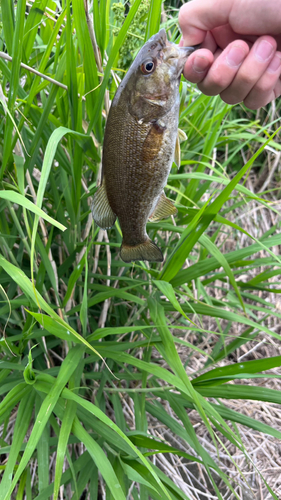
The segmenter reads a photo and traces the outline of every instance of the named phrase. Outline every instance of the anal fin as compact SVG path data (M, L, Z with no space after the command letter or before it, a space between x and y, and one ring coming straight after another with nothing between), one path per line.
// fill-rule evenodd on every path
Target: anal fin
M112 210L109 203L106 191L105 182L105 178L103 178L102 185L98 189L95 194L93 199L92 210L92 215L94 220L99 227L103 229L107 229L111 228L114 224L116 220L116 216Z
M176 215L177 214L177 210L173 203L165 196L164 192L162 192L160 196L156 206L153 212L149 217L149 221L154 222L158 221L162 219L167 218L172 215Z

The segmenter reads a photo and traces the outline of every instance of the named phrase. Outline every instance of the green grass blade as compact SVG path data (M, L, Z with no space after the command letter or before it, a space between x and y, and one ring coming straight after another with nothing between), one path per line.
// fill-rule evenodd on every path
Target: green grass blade
M98 407L94 405L89 401L84 400L79 396L73 393L67 389L62 390L62 396L69 400L74 401L83 408L85 409L91 414L95 416L112 429L118 434L131 449L133 454L138 456L139 459L152 474L163 493L166 495L165 498L170 498L166 491L161 482L152 470L150 463L142 454L132 443L128 437L121 431L117 425L113 423L111 419L101 411ZM44 389L39 383L35 383L34 387L40 390Z
M15 466L18 459L18 456L27 431L30 425L31 418L33 410L35 397L35 393L29 391L22 399L19 405L15 426L13 435L13 439L9 454L8 462L7 462L4 473L1 480L1 495L4 497L8 490L11 483L11 478L14 472Z
M158 32L160 27L161 11L162 0L151 0L146 28L145 41L146 41L153 35Z
M16 405L17 405L19 401L31 392L31 387L26 385L23 381L11 389L4 399L1 401L0 406L0 422L4 421L3 420L3 416L11 409Z
M82 426L79 421L77 417L75 417L73 425L73 431L78 438L83 442L92 458L96 464L98 468L109 488L112 494L114 500L125 500L125 497L118 479L108 459L103 451L99 445L87 432Z
M17 482L25 468L33 453L49 419L52 411L62 391L79 362L84 349L83 345L76 348L72 348L62 363L58 377L49 393L44 400L42 404L35 422L29 439L24 453L9 489L3 500L8 500L17 483Z
M14 17L13 2L9 0L2 0L1 5L1 12L2 16L3 28L5 38L5 42L7 46L8 52L11 56L12 52L13 45L14 29Z
M195 378L192 382L193 385L197 385L209 383L212 384L216 380L221 377L225 377L234 375L243 374L255 373L264 371L269 370L273 368L281 366L281 356L273 357L259 360L247 361L243 363L235 363L235 365L225 366L227 367L216 368Z
M241 305L245 313L245 307L241 296L240 291L235 280L233 273L226 259L222 253L211 240L210 238L209 238L205 235L201 235L200 240L200 244L201 242L208 251L209 251L211 255L215 257L220 265L224 268L225 272L228 277L230 282L234 289Z
M23 54L26 62L27 62L32 52L35 39L40 24L44 14L45 9L48 3L48 0L35 0L32 5L25 24L24 36L23 41Z
M183 234L176 248L165 265L161 274L161 279L170 282L180 270L184 262L195 244L217 214L225 202L229 197L231 193L241 179L253 165L255 159L258 157L280 129L280 128L272 134L272 135L258 150L244 166L229 183L218 196L206 209L201 220L193 234L186 241L186 236Z
M188 282L199 277L204 276L219 267L219 262L215 258L212 258L199 262L191 266L187 269L180 271L171 281L172 286L176 287ZM229 265L233 266L237 263L238 267L244 259L253 255L260 250L260 244L252 244L247 247L225 254L225 257ZM273 236L265 239L262 242L266 250L274 246L281 244L281 237L280 233Z
M39 492L41 492L48 486L49 482L49 452L50 426L48 421L43 429L43 430L36 446L37 451L38 471L38 482ZM41 398L37 394L35 407L36 411L37 420L40 412Z
M280 404L281 398L280 391L275 390L262 387L257 387L239 384L239 385L226 384L221 386L211 386L205 387L199 386L198 391L202 395L206 397L210 397L228 399L239 399L254 400L270 402Z
M63 231L67 230L65 226L55 220L47 214L40 208L25 197L17 192L11 191L0 191L0 198L7 200L13 203L16 203L37 215L37 216L42 218L56 227Z
M20 71L20 66L22 55L23 33L24 33L25 15L26 0L19 0L17 3L15 29L13 37L12 54L12 64L10 85L8 101L8 106L11 113L12 113L17 96L19 83ZM6 124L4 138L3 152L2 163L0 171L0 180L2 180L9 157L11 152L10 145L12 141L13 125L11 120L7 115L6 120ZM14 3L10 2L10 6L6 6L5 12L8 19L9 27L11 27L10 10ZM8 38L11 37L9 33Z
M120 48L125 38L130 25L140 5L142 0L135 0L129 11L119 32L118 36L110 53L106 67L104 73L102 84L100 88L99 94L94 106L93 113L93 117L88 128L88 132L90 132L97 122L98 118L100 115L103 101L111 70Z
M97 88L99 84L98 71L95 62L95 58L91 40L89 34L86 18L84 4L83 0L77 0L72 3L73 15L80 51L83 58L83 62L85 78L85 93L89 95L86 96L86 104L88 115L90 119L94 116L94 107L97 99L100 92ZM97 115L97 121L99 118Z
M70 433L76 413L76 403L71 401L67 401L65 411L62 422L60 430L59 439L57 448L56 465L55 472L54 489L53 500L57 500L59 494L59 490L61 483L61 479L63 470L63 466L69 437Z

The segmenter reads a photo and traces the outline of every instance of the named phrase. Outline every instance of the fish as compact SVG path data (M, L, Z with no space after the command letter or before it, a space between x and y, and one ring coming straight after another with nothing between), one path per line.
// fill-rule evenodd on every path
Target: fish
M118 218L123 237L119 255L124 262L140 261L163 262L162 250L147 236L146 225L148 221L157 221L177 213L176 206L164 195L164 190L174 157L178 158L179 141L178 136L179 109L180 103L179 86L184 65L188 57L197 47L181 47L168 41L165 29L161 29L158 33L154 35L143 45L119 86L111 104L105 128L102 161L101 183L93 198L92 215L95 222L101 229L110 229Z

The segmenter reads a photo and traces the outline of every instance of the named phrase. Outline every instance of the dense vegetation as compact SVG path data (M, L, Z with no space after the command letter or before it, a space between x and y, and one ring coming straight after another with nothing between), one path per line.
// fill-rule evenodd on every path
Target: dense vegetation
M83 0L37 0L33 2L1 0L1 51L13 58L10 62L0 57L1 83L0 168L0 315L1 347L0 375L1 463L1 499L96 498L121 499L185 499L202 498L164 473L158 458L163 455L197 465L204 474L195 486L200 493L204 480L212 498L243 498L221 465L219 451L231 443L250 459L238 429L238 424L281 439L281 431L227 407L222 401L241 399L281 402L280 392L254 384L261 373L281 365L281 355L233 363L237 349L259 341L263 334L280 341L278 329L271 328L270 318L281 318L273 302L265 298L280 293L280 258L276 249L281 240L274 202L281 194L265 182L257 195L245 182L252 175L258 177L267 171L268 158L280 157L278 110L269 106L258 115L200 94L197 89L182 80L180 126L189 138L182 143L182 160L179 172L174 164L166 191L178 208L177 219L148 224L149 234L165 252L164 265L143 263L125 264L117 256L121 240L119 224L106 233L93 224L90 208L99 172L104 128L110 100L130 62L125 53L134 54L138 47L161 27L167 28L170 40L178 42L177 10L161 9L161 0L135 1L124 9L110 0L94 0L86 14ZM251 234L235 220L236 213L247 212L254 202L258 214L256 234ZM212 457L197 435L191 416L195 412L219 452ZM265 210L270 223L266 232L259 232L259 209ZM200 355L201 369L192 369L194 359ZM200 348L201 342L211 336L211 345ZM279 496L265 485L275 500ZM242 471L238 471L242 482L247 482ZM151 432L159 424L160 434Z

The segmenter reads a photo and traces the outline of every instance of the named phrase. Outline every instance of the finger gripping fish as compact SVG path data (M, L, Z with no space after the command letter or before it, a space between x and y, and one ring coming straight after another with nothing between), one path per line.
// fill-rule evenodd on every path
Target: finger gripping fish
M120 256L123 261L128 262L142 260L159 262L163 261L162 252L146 233L147 219L156 221L176 213L177 211L172 202L166 198L163 189L166 184L173 160L177 137L179 114L179 87L181 74L188 55L193 52L194 47L181 48L167 40L166 31L162 29L145 43L119 86L112 102L106 125L103 149L101 185L94 196L92 211L93 218L99 227L106 229L112 227L118 217L123 235Z

